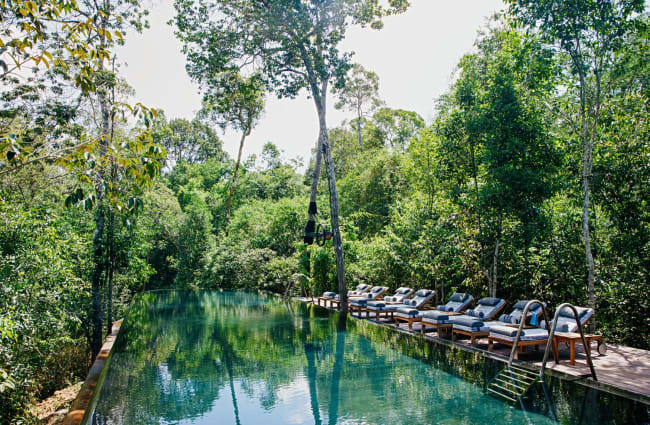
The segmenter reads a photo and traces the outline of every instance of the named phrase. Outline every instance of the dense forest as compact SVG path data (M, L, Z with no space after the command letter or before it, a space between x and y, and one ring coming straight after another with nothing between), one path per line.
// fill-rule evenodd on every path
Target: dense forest
M128 31L147 31L146 12L137 1L108 0L73 4L60 0L2 2L0 133L0 424L37 422L29 409L34 402L83 377L113 319L123 317L135 293L155 289L259 289L282 292L296 274L305 274L312 294L338 289L337 258L344 261L347 286L363 283L435 289L440 301L456 290L515 301L535 297L554 307L565 301L596 308L595 329L612 342L650 349L650 324L647 294L650 287L650 34L643 1L583 2L508 1L505 14L496 16L478 33L473 51L461 58L448 91L432 105L432 123L412 111L388 107L379 96L380 78L336 50L345 28L326 39L309 40L341 60L319 67L318 82L225 73L209 73L216 60L191 47L203 36L191 22L193 2L177 0L176 34L185 42L189 75L201 84L205 107L193 120L177 119L133 102L135 93L121 77L113 51ZM260 154L233 158L223 150L220 129L241 130L241 147L261 116L266 94L293 97L305 87L315 99L334 98L336 107L350 112L348 121L320 129L328 148L323 169L318 149L307 163L286 157L280 145L269 141ZM339 225L340 253L335 240L322 246L302 242L311 194L320 210L309 217L331 229ZM345 8L354 23L380 29L382 15L407 12L406 2L395 2L390 10L365 11L367 16ZM339 210L336 223L329 214L333 198ZM316 101L321 124L327 121Z

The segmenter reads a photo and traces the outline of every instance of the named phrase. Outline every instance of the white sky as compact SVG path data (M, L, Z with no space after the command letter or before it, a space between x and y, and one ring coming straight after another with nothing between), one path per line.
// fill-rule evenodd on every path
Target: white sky
M412 0L412 5L406 13L385 19L385 28L379 31L352 27L342 45L342 51L355 51L353 61L378 74L380 79L380 95L389 107L416 111L429 122L433 119L434 100L447 91L455 67L462 55L471 51L479 28L485 24L487 17L504 7L501 0ZM118 50L118 59L126 64L120 71L136 91L136 99L147 106L164 109L167 118L193 118L200 105L201 96L185 72L185 59L181 51L181 43L173 36L173 27L166 24L174 15L173 0L162 0L150 9L150 28L141 34L129 34L126 39L126 45ZM312 100L303 95L299 98L279 100L271 96L267 100L265 116L245 143L244 157L259 152L267 141L275 142L288 158L301 156L306 163L317 139L318 129L316 110ZM333 109L334 97L328 96L328 126L333 127L350 117L348 113ZM232 157L236 156L240 135L228 131L223 137L225 149Z

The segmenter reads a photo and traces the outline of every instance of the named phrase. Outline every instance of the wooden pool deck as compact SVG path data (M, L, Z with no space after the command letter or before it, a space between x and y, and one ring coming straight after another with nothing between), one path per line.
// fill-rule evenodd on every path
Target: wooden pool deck
M605 355L599 355L595 349L595 344L592 345L592 359L598 381L620 390L627 395L650 405L650 351L610 343L606 341L607 351ZM564 344L560 344L560 363L555 363L551 356L547 364L547 369L563 374L571 376L590 379L590 370L586 362L586 356L581 343L576 343L575 365L569 365L569 349ZM526 351L519 354L519 359L537 367L541 367L543 355L543 350L536 351L528 346ZM411 331L405 322L397 326L389 320L382 319L376 320L362 318L378 324L389 324L404 332L420 335L420 323L413 323ZM487 338L476 339L476 346L472 348L469 339L456 339L455 344L473 350L477 349L487 352L488 343ZM510 354L510 347L495 344L492 354L507 358ZM426 339L443 339L449 342L449 337L439 337L436 331L426 332ZM310 302L310 300L302 297L302 301Z

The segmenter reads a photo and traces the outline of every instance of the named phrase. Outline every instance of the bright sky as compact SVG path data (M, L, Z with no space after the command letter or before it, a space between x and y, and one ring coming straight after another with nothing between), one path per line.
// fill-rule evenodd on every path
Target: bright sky
M343 51L355 51L353 61L378 74L380 79L380 95L389 107L416 111L429 122L433 119L434 101L449 88L454 68L463 54L471 52L477 33L490 15L503 8L502 0L412 0L412 5L406 13L386 19L384 29L377 31L370 29L352 28L343 43ZM185 72L185 59L181 51L181 43L173 36L173 28L166 23L174 16L173 0L162 0L150 9L150 28L141 34L128 34L125 46L118 51L118 59L127 64L120 71L136 91L136 99L147 106L164 109L167 118L193 118L200 105L201 96ZM317 139L318 129L316 110L312 100L304 96L294 99L278 100L271 96L267 101L265 116L245 143L244 158L253 153L259 154L266 141L272 141L282 149L288 158L302 157L306 164ZM344 119L352 118L348 113L333 109L334 98L329 96L328 126L333 128ZM223 137L225 149L232 157L236 156L240 135L228 131Z

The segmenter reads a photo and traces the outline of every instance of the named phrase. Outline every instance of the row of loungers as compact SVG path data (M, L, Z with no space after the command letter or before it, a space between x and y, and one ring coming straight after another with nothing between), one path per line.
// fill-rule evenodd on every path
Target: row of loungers
M509 314L499 314L507 304L504 299L488 297L481 298L474 309L467 310L474 298L468 293L453 293L447 303L433 308L428 305L435 296L435 291L427 289L414 290L406 287L400 288L391 296L383 296L389 288L378 286L360 285L348 292L350 312L366 313L367 319L374 312L376 320L382 316L392 319L399 327L399 322L406 322L411 330L413 323L419 322L422 335L428 333L427 329L432 328L441 336L450 336L455 341L458 336L467 336L474 347L478 338L488 338L488 350L492 351L494 343L513 346L520 322L525 321L515 357L527 346L547 345L550 325L543 320L539 321L543 316L543 307L537 303L530 307L526 318L522 317L529 300L522 300L516 303ZM559 313L555 336L571 335L579 329L573 311L566 307ZM576 307L580 323L583 327L593 315L594 311L588 308ZM318 300L319 305L321 300L338 302L338 294L325 292ZM557 352L553 353L557 361Z

